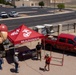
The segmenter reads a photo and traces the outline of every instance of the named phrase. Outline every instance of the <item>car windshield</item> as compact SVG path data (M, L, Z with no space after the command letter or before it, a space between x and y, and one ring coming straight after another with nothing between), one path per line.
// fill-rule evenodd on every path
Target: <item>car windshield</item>
M46 27L42 28L41 33L45 35L47 34L46 28L44 28Z
M5 12L1 12L1 14L7 14Z
M14 14L17 12L15 11L10 12L13 14Z
M75 43L76 41L76 36L74 39Z

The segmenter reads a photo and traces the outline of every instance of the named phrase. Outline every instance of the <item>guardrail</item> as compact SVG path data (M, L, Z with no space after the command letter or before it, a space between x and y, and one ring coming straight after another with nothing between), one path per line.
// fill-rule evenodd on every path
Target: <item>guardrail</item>
M76 23L72 23L70 24L63 24L65 25L60 24L53 26L54 33L51 34L59 35L61 33L75 33L76 31Z

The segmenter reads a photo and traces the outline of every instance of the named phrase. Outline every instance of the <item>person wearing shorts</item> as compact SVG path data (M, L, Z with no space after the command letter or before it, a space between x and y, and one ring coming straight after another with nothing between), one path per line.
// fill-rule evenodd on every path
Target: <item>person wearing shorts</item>
M50 69L50 64L51 58L47 53L44 58L45 59L45 63L44 70L47 70L46 67L48 66L48 72Z

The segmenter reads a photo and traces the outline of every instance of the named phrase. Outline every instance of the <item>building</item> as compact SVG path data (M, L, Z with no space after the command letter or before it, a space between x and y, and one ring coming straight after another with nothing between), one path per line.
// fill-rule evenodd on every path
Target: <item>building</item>
M50 4L50 0L16 0L12 0L11 3L16 6L19 7L23 6L21 7L26 6L38 6L38 3L41 1L42 1L46 4L44 5L47 6Z
M40 6L37 4L41 1L43 1L46 7L47 6L51 6L51 4L58 3L74 3L72 2L76 3L76 0L11 0L11 3L16 6L18 7L29 6Z

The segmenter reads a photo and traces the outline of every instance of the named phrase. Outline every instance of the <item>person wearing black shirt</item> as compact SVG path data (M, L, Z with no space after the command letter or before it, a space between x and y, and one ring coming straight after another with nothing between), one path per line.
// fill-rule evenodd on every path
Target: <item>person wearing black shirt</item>
M37 45L36 44L37 55L37 59L39 59L39 57L41 61L41 45L39 41Z

